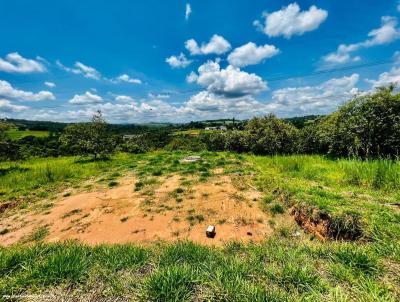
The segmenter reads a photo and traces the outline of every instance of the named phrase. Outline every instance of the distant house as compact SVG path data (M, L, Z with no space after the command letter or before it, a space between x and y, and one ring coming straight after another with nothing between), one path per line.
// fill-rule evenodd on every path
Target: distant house
M134 139L139 137L137 136L141 136L139 135L136 134L132 135L123 135L123 139L124 141L128 141Z
M216 127L205 127L205 130L216 130L227 131L227 127L225 126L218 126Z

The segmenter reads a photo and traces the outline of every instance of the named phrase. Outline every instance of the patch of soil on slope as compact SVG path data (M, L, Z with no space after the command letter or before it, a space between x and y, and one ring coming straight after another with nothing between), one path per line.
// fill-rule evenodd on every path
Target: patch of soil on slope
M352 241L360 239L364 237L362 224L359 216L353 213L344 213L333 215L309 206L303 205L296 205L291 208L290 212L299 226L303 228L307 232L313 234L318 239L323 241L328 239L331 240L341 240Z
M77 239L88 244L137 242L148 243L162 240L169 241L188 239L198 243L209 245L220 245L227 241L240 240L245 242L263 240L273 232L267 221L270 217L258 207L260 193L252 189L237 188L232 182L231 176L225 175L216 175L209 178L207 182L200 182L192 177L183 177L176 175L158 178L159 183L135 191L136 178L128 177L119 181L119 185L113 188L100 188L92 192L86 192L66 197L61 197L54 203L54 207L40 213L32 211L13 215L2 219L0 223L0 229L8 228L10 232L1 236L1 245L9 245L15 243L27 237L39 226L48 226L49 234L45 240L51 242L73 239ZM216 225L216 236L212 239L205 237L205 231L208 225ZM188 181L193 184L187 185Z

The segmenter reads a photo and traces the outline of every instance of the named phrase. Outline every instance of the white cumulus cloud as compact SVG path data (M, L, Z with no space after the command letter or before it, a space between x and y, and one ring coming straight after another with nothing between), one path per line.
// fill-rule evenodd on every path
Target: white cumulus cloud
M37 93L32 93L34 92L20 90L13 87L10 83L6 81L0 80L0 97L3 97L9 99L14 99L20 101L35 101L54 100L55 98L53 94L51 92L47 91L41 91Z
M0 112L3 113L14 113L24 111L28 109L30 108L26 106L24 106L12 104L9 100L5 99L0 99Z
M355 73L350 76L345 76L341 78L334 78L324 82L322 84L314 86L291 87L275 90L272 94L272 102L267 105L271 111L284 115L291 115L324 114L334 111L340 105L344 102L350 99L360 91L355 87L359 80L359 75Z
M115 100L118 102L129 102L131 103L136 101L132 98L132 97L124 95L119 95L115 97Z
M181 52L179 56L171 56L166 59L166 62L173 68L184 68L188 66L192 63L192 61L186 58L186 56L182 53Z
M270 58L276 55L281 51L273 45L266 44L262 46L257 46L254 42L250 42L246 44L235 49L230 53L228 57L228 61L232 66L239 67L244 67L250 65L254 65L259 63L266 59Z
M375 80L367 79L366 81L372 84L375 88L377 87L386 86L390 84L400 84L400 68L399 66L395 66L390 69L390 71L384 72L380 74L377 80Z
M120 75L117 79L117 81L128 82L126 83L136 84L140 84L143 82L140 79L132 78L128 75L127 74L124 74Z
M84 77L96 80L100 80L102 77L100 72L99 72L94 68L86 65L80 62L79 61L75 62L74 67L68 67L64 65L58 60L57 59L56 63L59 67L67 72L75 74L82 74Z
M203 42L200 47L197 42L193 39L188 40L185 42L185 46L187 50L192 54L190 55L198 55L217 54L219 55L225 53L231 49L231 46L229 42L221 36L214 34L208 43Z
M281 10L270 13L263 13L264 20L264 24L257 20L253 24L270 37L284 36L286 38L290 38L295 35L301 35L316 29L326 20L328 13L326 10L320 9L313 5L307 11L301 11L299 6L296 2L282 8Z
M103 98L101 96L94 94L93 94L88 91L81 95L76 94L70 101L69 99L69 103L76 105L93 104L99 103L103 102Z
M238 97L240 96L256 94L267 89L267 83L255 74L251 74L240 70L239 68L229 65L225 69L221 69L219 63L214 61L208 61L199 67L197 78L194 73L189 77L198 84L206 88L208 92L229 97Z
M37 60L29 59L24 58L16 52L10 53L4 59L0 58L0 71L12 73L23 73L46 72L46 67L42 63Z
M381 17L381 27L371 30L368 34L369 38L364 41L352 44L343 44L339 45L337 51L327 55L322 58L325 63L333 65L336 64L342 64L354 61L359 61L361 57L357 56L353 56L352 53L359 50L364 48L368 48L381 45L386 45L392 43L400 38L400 30L397 26L398 22L397 18L388 16Z

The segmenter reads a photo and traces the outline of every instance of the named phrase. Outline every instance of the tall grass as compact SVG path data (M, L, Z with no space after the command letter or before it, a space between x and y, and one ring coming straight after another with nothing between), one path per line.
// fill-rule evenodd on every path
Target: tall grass
M286 174L291 177L302 178L312 180L321 180L328 184L340 183L346 185L365 188L383 190L400 190L400 162L386 159L381 159L365 161L354 159L346 159L332 160L316 155L294 155L290 156L256 157L256 162L265 168L274 168L278 173Z
M260 244L229 244L222 248L212 248L204 247L188 242L181 242L174 244L161 244L143 248L132 245L106 245L91 247L74 242L29 246L14 246L7 249L0 247L0 295L36 292L47 293L58 287L58 294L69 293L94 293L93 300L113 300L168 301L321 301L331 301L333 292L346 292L345 297L352 299L369 301L378 292L382 301L394 301L400 292L391 278L382 283L380 277L385 274L389 277L371 248L350 243L338 243L302 242L296 240L275 237Z
M7 172L0 176L0 194L8 198L32 193L32 191L42 187L50 187L57 183L82 179L98 174L112 165L112 162L103 161L95 162L81 162L77 157L64 157L62 158L34 159L18 163L4 163L0 164L0 170ZM0 195L0 200L3 198Z
M344 174L344 179L347 183L352 185L371 188L371 189L396 190L400 189L400 165L398 161L394 161L383 159L370 161L348 160L340 160L339 165Z

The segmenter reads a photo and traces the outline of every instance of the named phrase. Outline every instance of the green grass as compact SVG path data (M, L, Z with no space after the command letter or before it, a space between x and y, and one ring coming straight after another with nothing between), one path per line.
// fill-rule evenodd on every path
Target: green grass
M204 161L180 165L179 160L190 153L175 153L155 152L147 154L135 155L118 154L109 161L101 162L80 161L76 158L36 159L23 162L0 164L0 184L3 200L8 201L10 197L30 196L44 190L58 190L94 177L101 177L105 180L132 172L139 178L132 190L145 190L158 182L157 171L162 171L161 178L171 174L192 175L201 179L203 172L222 166L227 173L254 174L253 184L265 195L258 201L265 211L274 213L275 217L267 222L272 226L281 218L280 214L294 207L302 207L312 215L319 213L329 216L333 229L350 232L362 231L362 236L356 241L334 240L336 233L331 240L319 241L312 234L292 235L298 230L291 226L277 227L273 236L260 243L231 242L220 248L205 247L190 242L160 243L144 247L133 245L112 245L86 246L77 242L46 244L42 242L49 229L35 229L29 239L29 243L0 248L0 294L36 294L54 292L82 299L82 293L88 293L92 299L146 301L400 301L400 212L396 204L400 198L399 177L399 162L384 161L331 160L320 156L282 156L268 157L206 152L200 154ZM193 209L185 218L196 224L205 219ZM183 192L190 188L185 186Z
M396 161L378 160L372 161L344 160L335 160L327 159L321 156L281 156L269 157L247 156L247 160L251 161L257 171L257 178L255 182L259 189L265 192L264 204L277 202L287 207L297 206L309 210L311 214L313 208L322 213L326 213L331 217L332 225L337 225L338 228L349 228L349 232L356 227L362 228L364 240L378 240L399 238L400 234L399 221L400 217L394 205L400 199L400 164Z
M29 136L42 137L47 137L49 136L49 132L48 131L44 131L28 130L20 131L15 128L12 128L8 130L7 129L6 133L10 138L14 140L18 140L25 137Z
M89 293L101 288L100 297L129 297L134 300L151 301L337 301L336 296L342 296L341 301L396 301L399 296L398 281L395 276L386 275L391 271L386 263L378 259L375 252L355 243L341 243L301 242L297 240L275 237L263 243L245 245L238 243L227 244L224 248L212 248L201 246L188 242L156 245L144 248L131 245L105 245L90 247L74 242L28 246L15 246L0 249L0 294L14 294L30 292L45 293L53 288L68 290L69 294L85 292Z
M180 160L194 153L182 152L171 153L159 151L145 154L125 154L121 153L114 155L111 159L102 161L94 161L90 159L84 159L77 157L47 158L36 158L18 162L0 162L0 204L6 202L16 202L25 206L44 197L50 198L64 189L83 186L83 181L98 178L98 184L109 180L108 186L113 187L118 185L117 177L121 177L122 173L133 172L139 179L134 188L137 191L158 182L157 178L164 174L177 174L198 176L202 181L213 175L209 170L219 167L223 167L228 171L242 171L244 167L237 169L237 164L240 160L238 155L224 153L202 152L197 154L205 160L193 163L181 164Z

